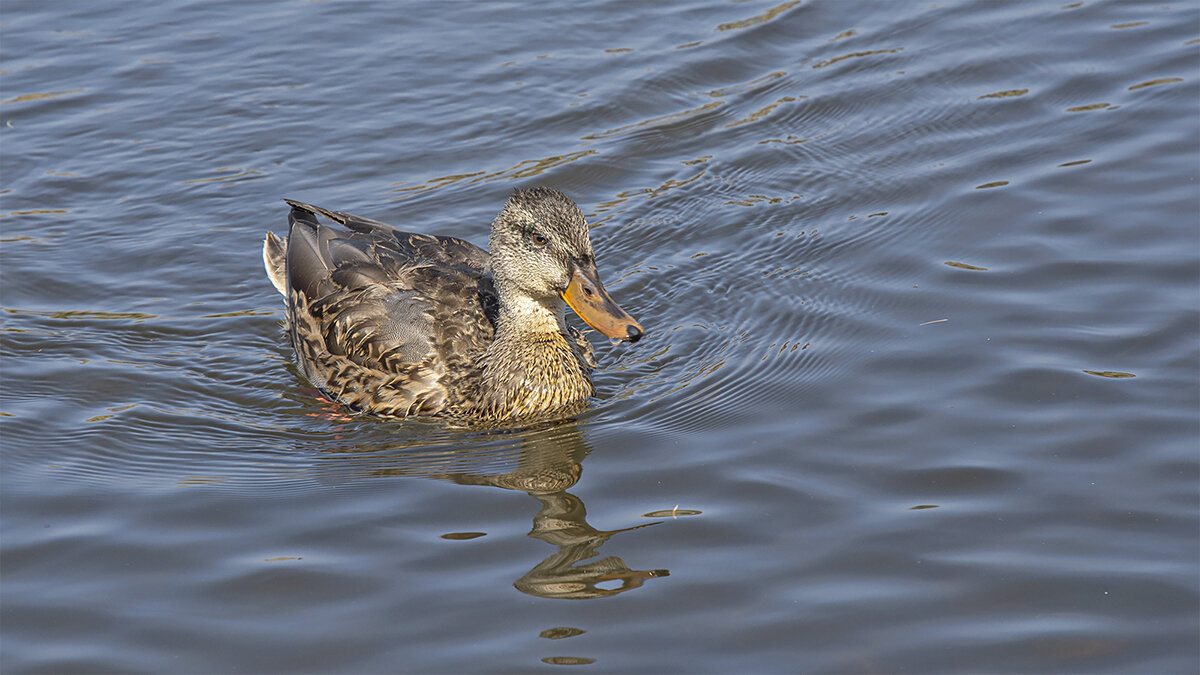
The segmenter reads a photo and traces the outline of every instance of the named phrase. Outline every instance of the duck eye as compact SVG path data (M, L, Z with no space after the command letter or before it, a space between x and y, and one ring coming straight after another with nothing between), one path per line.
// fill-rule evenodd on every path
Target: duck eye
M548 239L543 235L539 233L535 233L533 236L533 241L539 246L543 246L548 243Z

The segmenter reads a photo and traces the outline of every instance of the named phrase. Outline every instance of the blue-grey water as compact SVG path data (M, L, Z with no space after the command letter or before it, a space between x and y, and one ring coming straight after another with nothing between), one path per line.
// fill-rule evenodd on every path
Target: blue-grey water
M0 671L25 672L555 672L861 672L1196 673L1200 661L1200 4L1180 1L848 2L825 0L522 3L5 0L0 7L0 350ZM559 187L583 205L608 289L649 331L642 343L612 347L598 338L598 396L578 418L492 431L341 416L298 377L281 327L282 303L261 269L263 232L286 230L284 196L485 244L490 221L514 187Z

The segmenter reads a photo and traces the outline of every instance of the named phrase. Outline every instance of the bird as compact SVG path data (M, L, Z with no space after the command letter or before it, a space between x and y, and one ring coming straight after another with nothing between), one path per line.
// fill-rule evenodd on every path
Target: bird
M354 412L392 418L427 416L479 421L509 421L558 413L575 414L595 392L591 374L597 364L590 341L566 321L566 306L612 342L636 342L646 334L639 323L613 301L600 280L586 221L578 205L565 194L548 186L514 190L492 223L488 250L452 236L411 233L382 222L289 199L289 230L286 239L267 231L262 254L267 275L286 303L284 329L289 336L300 373L327 397ZM339 226L322 224L318 215Z

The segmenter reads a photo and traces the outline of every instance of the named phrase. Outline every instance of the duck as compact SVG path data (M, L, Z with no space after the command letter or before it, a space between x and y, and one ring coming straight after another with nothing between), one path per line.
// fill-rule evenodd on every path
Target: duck
M614 343L635 343L646 334L640 324L613 300L601 282L585 217L574 200L554 188L534 187L513 191L492 223L487 250L453 236L412 233L379 221L288 199L288 233L285 239L267 231L262 247L266 276L285 300L284 330L290 338L299 372L327 398L355 412L390 418L439 417L492 421L511 420L579 410L595 392L591 375L597 364L590 340L566 321L566 307Z

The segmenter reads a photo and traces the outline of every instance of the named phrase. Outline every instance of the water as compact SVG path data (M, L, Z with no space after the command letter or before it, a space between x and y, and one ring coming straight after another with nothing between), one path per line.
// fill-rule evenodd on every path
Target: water
M527 672L577 664L596 672L1196 672L1200 629L1200 216L1200 9L1192 2L748 2L499 4L279 2L45 3L8 0L0 15L0 211L3 325L0 666L5 672ZM262 233L285 229L284 196L484 244L490 221L513 187L548 184L573 195L588 215L605 285L649 332L637 345L610 346L597 336L599 396L582 416L523 429L463 430L432 423L345 419L324 407L290 364L279 299L260 267Z

